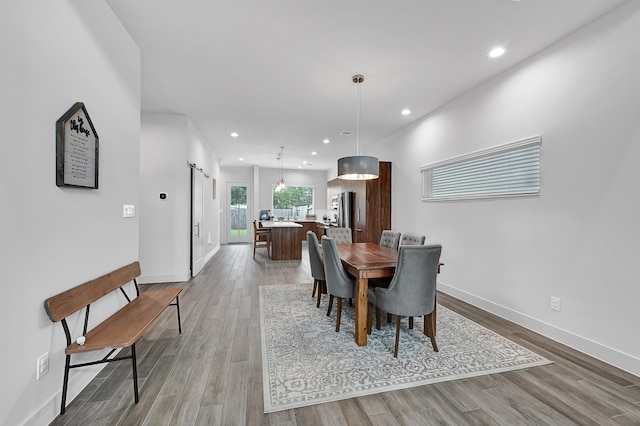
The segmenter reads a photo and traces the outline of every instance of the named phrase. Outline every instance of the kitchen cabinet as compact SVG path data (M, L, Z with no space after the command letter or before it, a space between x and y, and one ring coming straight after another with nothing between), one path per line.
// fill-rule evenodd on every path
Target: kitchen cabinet
M319 240L324 233L320 233L320 229L318 226L322 226L324 225L316 221L310 220L301 220L295 222L303 226L302 239L304 241L306 241L306 235L308 231L314 232Z
M331 209L331 200L333 196L343 192L351 191L355 193L355 206L352 221L355 225L353 235L354 242L364 242L379 243L382 230L391 229L391 162L380 162L379 163L379 178L365 181L352 181L337 179L330 180L327 185L328 205Z
M341 180L337 179L333 179L327 183L327 209L331 211L338 208L334 204L335 199L341 191Z

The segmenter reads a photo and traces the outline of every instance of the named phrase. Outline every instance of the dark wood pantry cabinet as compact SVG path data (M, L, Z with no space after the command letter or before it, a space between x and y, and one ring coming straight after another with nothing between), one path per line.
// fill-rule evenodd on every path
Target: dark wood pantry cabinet
M391 229L391 169L392 163L379 161L379 178L365 181L353 181L334 179L327 183L327 198L328 208L331 209L333 200L339 193L351 191L355 193L355 201L352 216L354 242L366 242L379 243L382 230Z

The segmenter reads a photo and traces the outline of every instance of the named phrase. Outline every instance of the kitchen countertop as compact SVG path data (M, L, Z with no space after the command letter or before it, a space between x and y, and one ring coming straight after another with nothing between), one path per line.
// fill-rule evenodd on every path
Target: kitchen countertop
M275 228L280 227L287 228L302 227L302 225L297 223L294 221L262 221L262 227L265 228Z
M262 220L260 221L264 223L275 222L313 222L321 224L326 224L328 223L321 219L314 219L301 218L297 219L285 219L281 221L280 221L276 219L272 220Z
M262 220L263 226L268 228L267 224L276 223L288 224L303 223L316 223L320 225L324 225L325 228L338 227L338 224L335 222L326 222L321 219L310 219L302 218L304 219L286 220L281 221L277 220ZM278 226L287 226L285 225L275 225Z

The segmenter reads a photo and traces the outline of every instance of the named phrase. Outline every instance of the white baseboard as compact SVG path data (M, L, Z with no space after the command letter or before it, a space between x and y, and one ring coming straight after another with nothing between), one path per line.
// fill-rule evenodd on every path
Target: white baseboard
M137 280L139 284L167 283L170 282L187 282L191 278L189 270L182 274L154 275L141 275ZM205 254L205 258L204 261L205 265L220 249L220 245L215 246L209 253Z
M635 375L640 376L640 359L631 355L616 350L584 337L570 332L495 303L438 281L438 290L502 318L512 322L588 355Z
M221 247L219 243L217 246L213 248L210 252L205 255L205 266L207 262L219 251Z
M183 274L167 275L142 275L136 280L140 284L162 283L175 282L184 282L189 280L191 275L187 272Z

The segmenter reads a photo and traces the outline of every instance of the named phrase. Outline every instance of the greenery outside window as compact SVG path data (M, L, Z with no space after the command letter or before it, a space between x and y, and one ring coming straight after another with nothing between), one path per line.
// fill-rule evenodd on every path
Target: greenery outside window
M272 215L276 218L292 219L303 218L308 214L313 214L314 206L314 188L310 186L287 186L279 192L275 192L275 184L272 189L273 203Z

